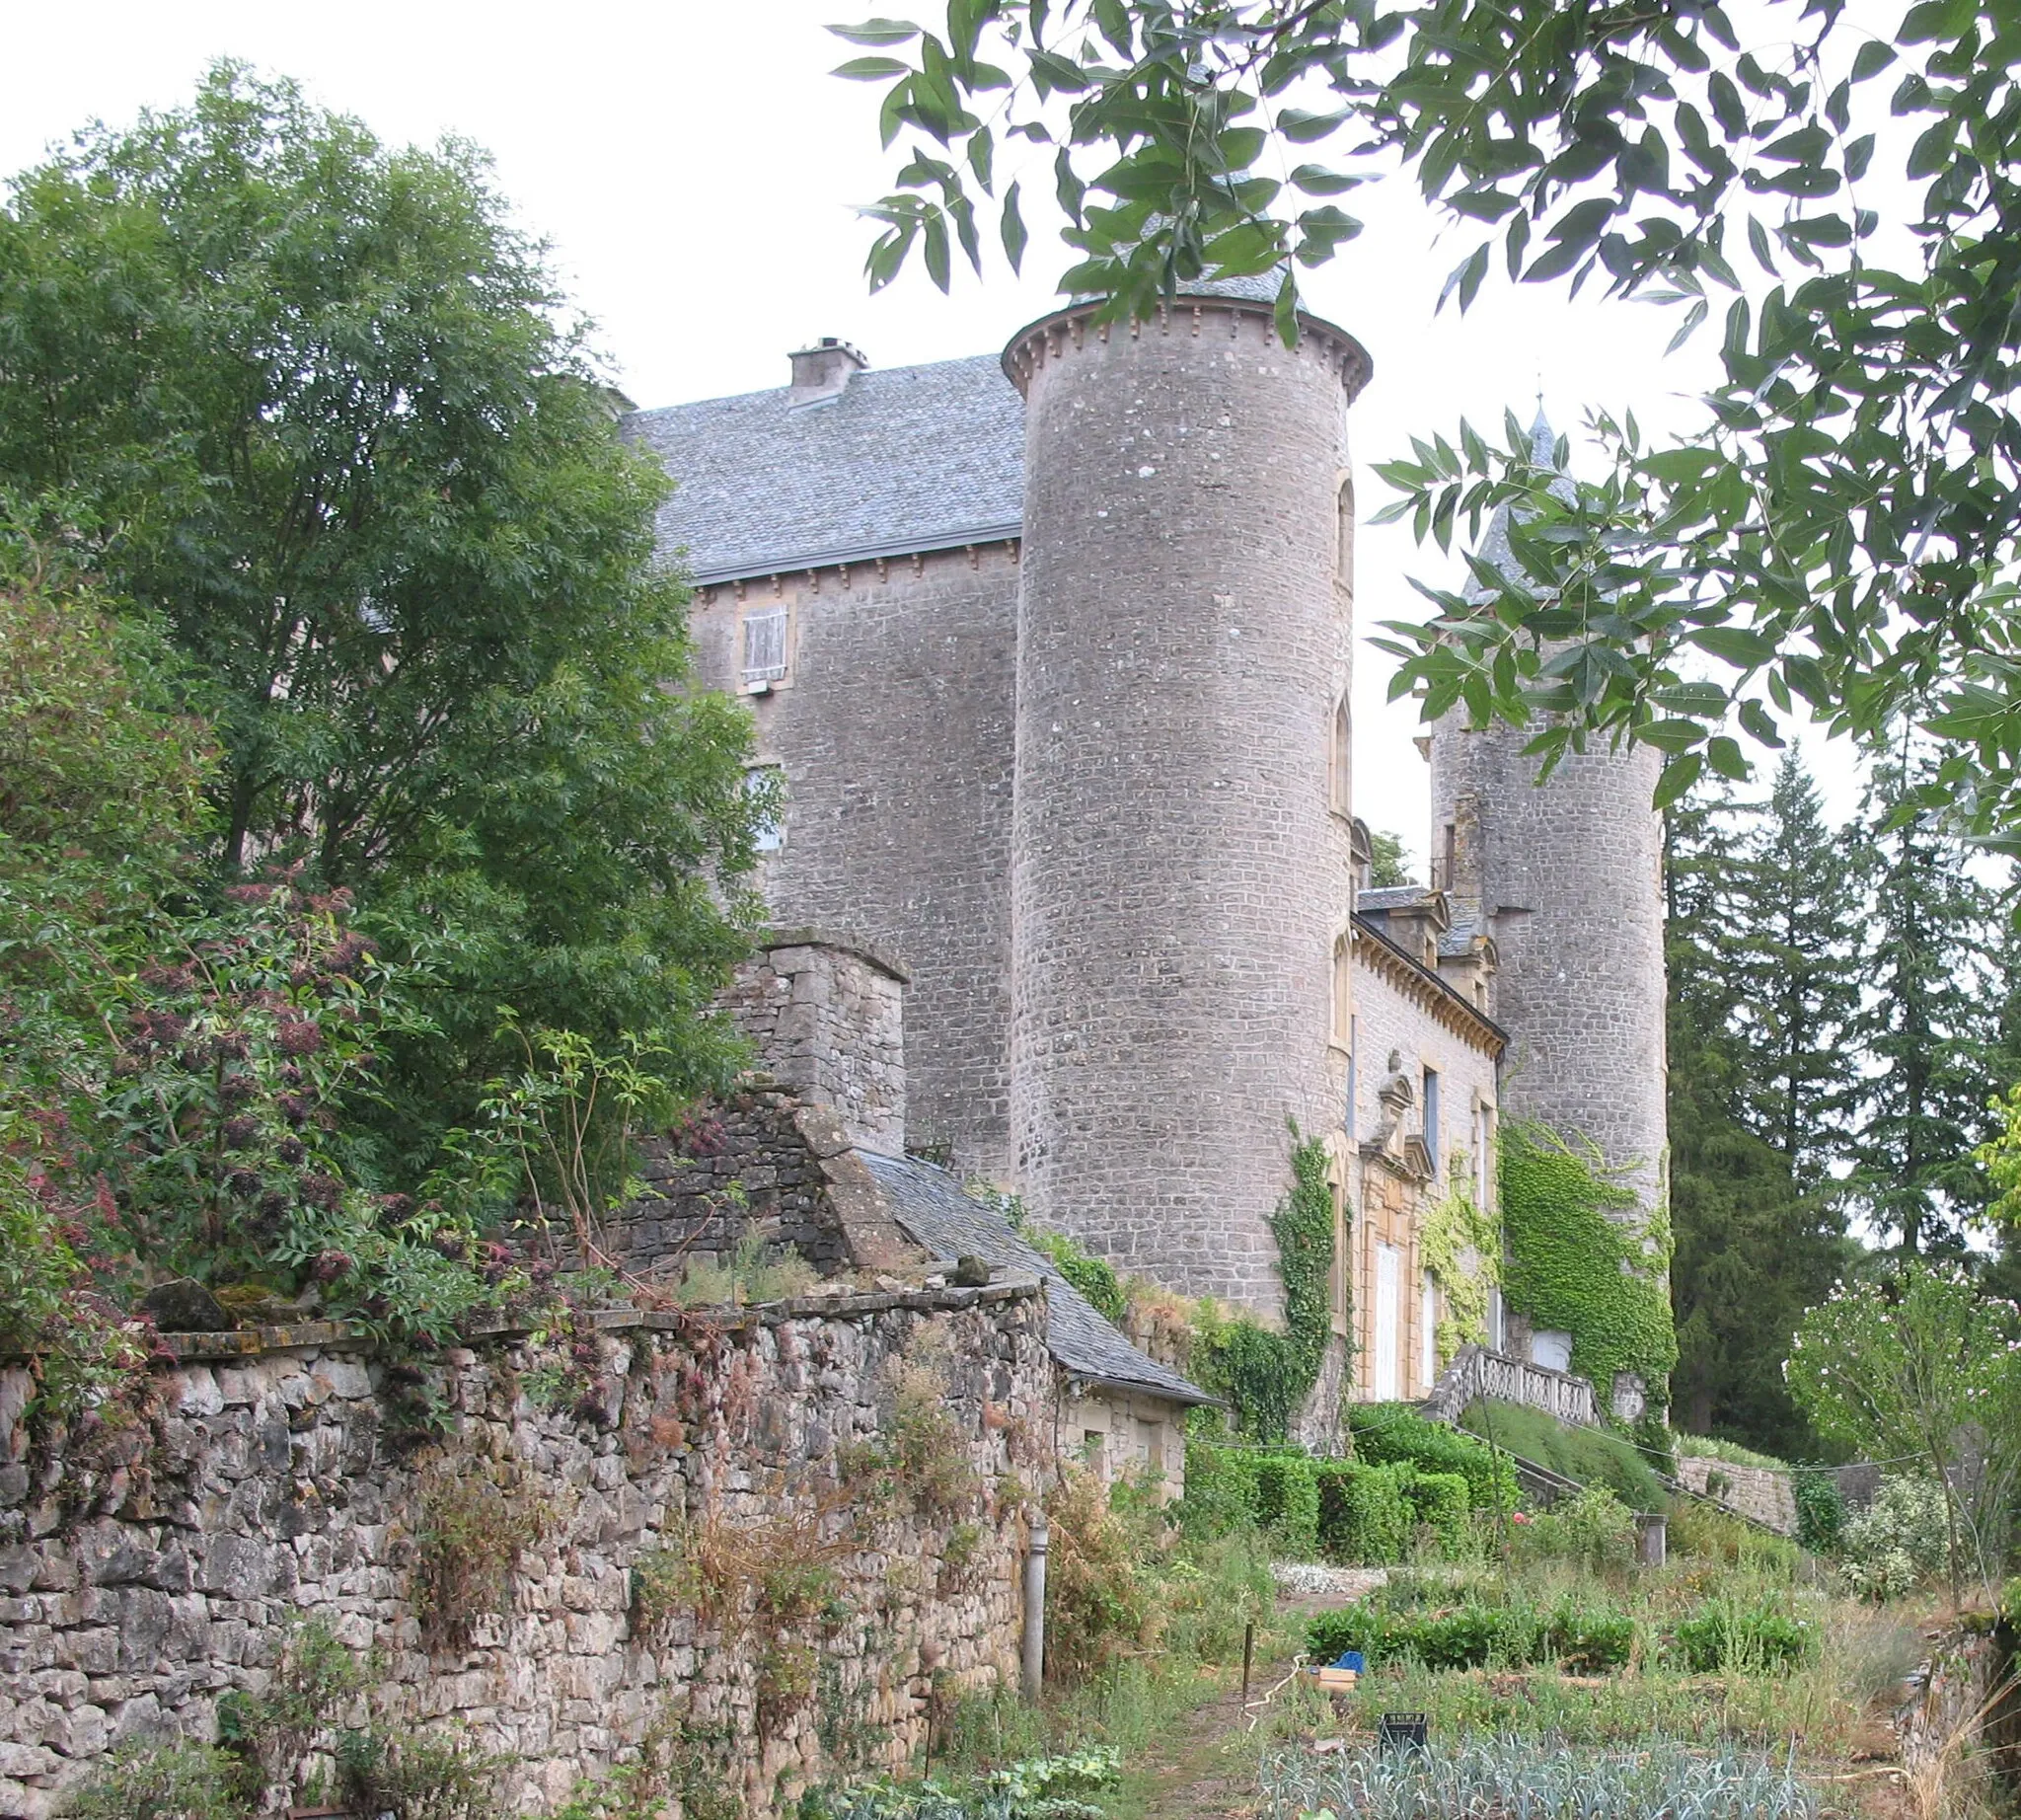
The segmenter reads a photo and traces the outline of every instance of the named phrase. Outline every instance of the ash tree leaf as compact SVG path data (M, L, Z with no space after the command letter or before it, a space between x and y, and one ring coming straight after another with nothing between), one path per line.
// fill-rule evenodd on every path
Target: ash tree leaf
M875 18L852 26L828 25L824 30L852 43L866 45L893 45L908 41L920 36L920 28L907 22L881 18Z
M1020 271L1023 254L1028 243L1028 231L1022 219L1019 203L1019 185L1014 180L1009 187L1004 197L1001 221L1001 238L1006 257L1013 272Z
M1666 809L1682 799L1697 781L1704 768L1703 756L1693 750L1673 758L1665 764L1653 796L1653 807L1659 810Z
M864 57L851 60L831 71L834 76L857 81L872 81L911 74L911 67L902 61L887 57Z

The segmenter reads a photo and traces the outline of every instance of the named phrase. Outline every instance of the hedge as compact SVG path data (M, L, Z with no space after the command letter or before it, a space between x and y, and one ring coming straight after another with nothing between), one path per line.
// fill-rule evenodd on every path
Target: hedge
M1657 1475L1643 1455L1626 1440L1604 1430L1561 1423L1545 1411L1496 1401L1471 1404L1460 1419L1466 1428L1480 1434L1491 1424L1496 1444L1507 1451L1550 1468L1583 1485L1602 1485L1612 1491L1632 1511L1666 1511L1671 1502Z
M1444 1553L1450 1559L1464 1550L1470 1501L1467 1480L1458 1473L1410 1471L1401 1487L1412 1509L1416 1524L1429 1527L1437 1533Z
M1415 1513L1404 1491L1404 1477L1412 1471L1407 1465L1372 1465L1359 1462L1326 1462L1319 1469L1319 1539L1322 1551L1330 1559L1362 1564L1382 1564L1400 1560L1415 1521Z
M1375 1463L1408 1462L1427 1474L1460 1474L1465 1480L1472 1510L1513 1512L1519 1505L1518 1483L1513 1467L1483 1443L1452 1427L1432 1421L1407 1404L1384 1403L1353 1406L1349 1412L1349 1425L1358 1459Z
M1313 1557L1319 1547L1320 1496L1313 1460L1298 1455L1275 1453L1256 1458L1253 1467L1256 1517L1261 1526L1283 1552L1302 1559Z

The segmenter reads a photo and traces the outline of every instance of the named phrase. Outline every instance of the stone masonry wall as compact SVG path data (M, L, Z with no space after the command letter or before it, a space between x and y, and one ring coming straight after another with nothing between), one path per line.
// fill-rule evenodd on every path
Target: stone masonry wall
M772 932L738 972L725 1004L780 1083L808 1101L832 1108L855 1143L883 1155L903 1156L906 1136L905 973L896 962L854 940L808 929Z
M163 1413L151 1471L119 1474L88 1508L65 1508L77 1482L32 1459L17 1423L26 1386L18 1367L0 1379L0 1815L39 1820L113 1744L166 1736L215 1737L219 1696L265 1686L291 1620L323 1618L353 1650L378 1652L370 1707L392 1727L464 1724L481 1746L510 1754L502 1812L545 1814L577 1783L672 1726L701 1772L765 1814L832 1767L901 1766L921 1743L937 1695L1015 1673L1023 1483L1051 1389L1042 1301L1029 1283L800 1302L725 1321L610 1315L558 1357L511 1338L446 1352L425 1374L447 1429L432 1436L408 1427L416 1393L332 1329L267 1332L267 1339L318 1342L162 1367ZM503 1604L461 1613L467 1642L424 1632L415 1591L452 1500L477 1493L529 1526ZM922 1501L895 1411L906 1372L935 1429L936 1503ZM681 1596L659 1607L639 1603L635 1569L656 1567ZM182 1341L192 1355L258 1344L248 1333ZM764 1578L780 1563L801 1570L794 1604Z
M1796 1533L1797 1513L1790 1475L1771 1469L1756 1468L1716 1459L1681 1455L1677 1461L1677 1479L1689 1490L1789 1537ZM1722 1482L1715 1488L1711 1481L1717 1475Z
M1352 615L1338 561L1348 403L1367 373L1366 355L1340 333L1311 322L1296 350L1276 340L1267 306L1187 297L1137 330L1069 311L1019 335L1005 357L1027 400L1026 504L1017 652L1011 1113L1018 1184L1035 1216L1175 1291L1217 1294L1274 1316L1283 1295L1267 1219L1289 1185L1287 1115L1312 1133L1338 1129L1346 1060L1329 1049L1331 951L1348 916L1350 831L1332 807L1331 733L1348 678Z
M736 691L741 604L784 601L790 607L790 674L752 701L761 758L784 769L786 798L781 847L766 858L760 884L776 924L841 925L900 960L912 976L907 1008L908 1118L914 1147L947 1152L957 1173L1009 1179L1010 856L1017 558L1014 545L1001 543L920 557L868 562L702 591L691 614L701 682Z
M825 1277L856 1267L889 1268L923 1256L893 1226L840 1117L756 1074L727 1099L677 1132L642 1143L644 1194L612 1215L605 1237L611 1251L632 1270L673 1269L686 1260L729 1253L754 1230L767 1246L793 1248Z

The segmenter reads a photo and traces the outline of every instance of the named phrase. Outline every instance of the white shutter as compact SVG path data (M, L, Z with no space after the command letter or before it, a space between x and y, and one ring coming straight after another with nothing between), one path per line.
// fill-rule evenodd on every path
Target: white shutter
M742 674L746 683L783 679L786 673L786 631L787 609L782 605L750 610L744 615Z
M1376 1248L1377 1257L1372 1395L1377 1402L1396 1401L1399 1396L1400 1299L1400 1251L1392 1245L1379 1243Z

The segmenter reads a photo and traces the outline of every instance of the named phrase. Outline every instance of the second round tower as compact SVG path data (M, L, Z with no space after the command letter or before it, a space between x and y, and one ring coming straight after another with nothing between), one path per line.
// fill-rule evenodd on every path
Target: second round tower
M1013 339L1004 365L1026 399L1026 488L1019 611L1012 894L1011 1127L1018 1182L1033 1212L1122 1266L1271 1313L1282 1304L1269 1217L1288 1189L1289 1118L1315 1134L1341 1124L1346 1082L1345 1006L1335 1003L1334 951L1349 924L1351 851L1344 737L1351 631L1352 495L1347 477L1346 410L1370 374L1367 354L1339 329L1307 318L1296 349L1278 341L1263 287L1236 284L1181 296L1146 323L1095 325L1092 306L1063 309Z

